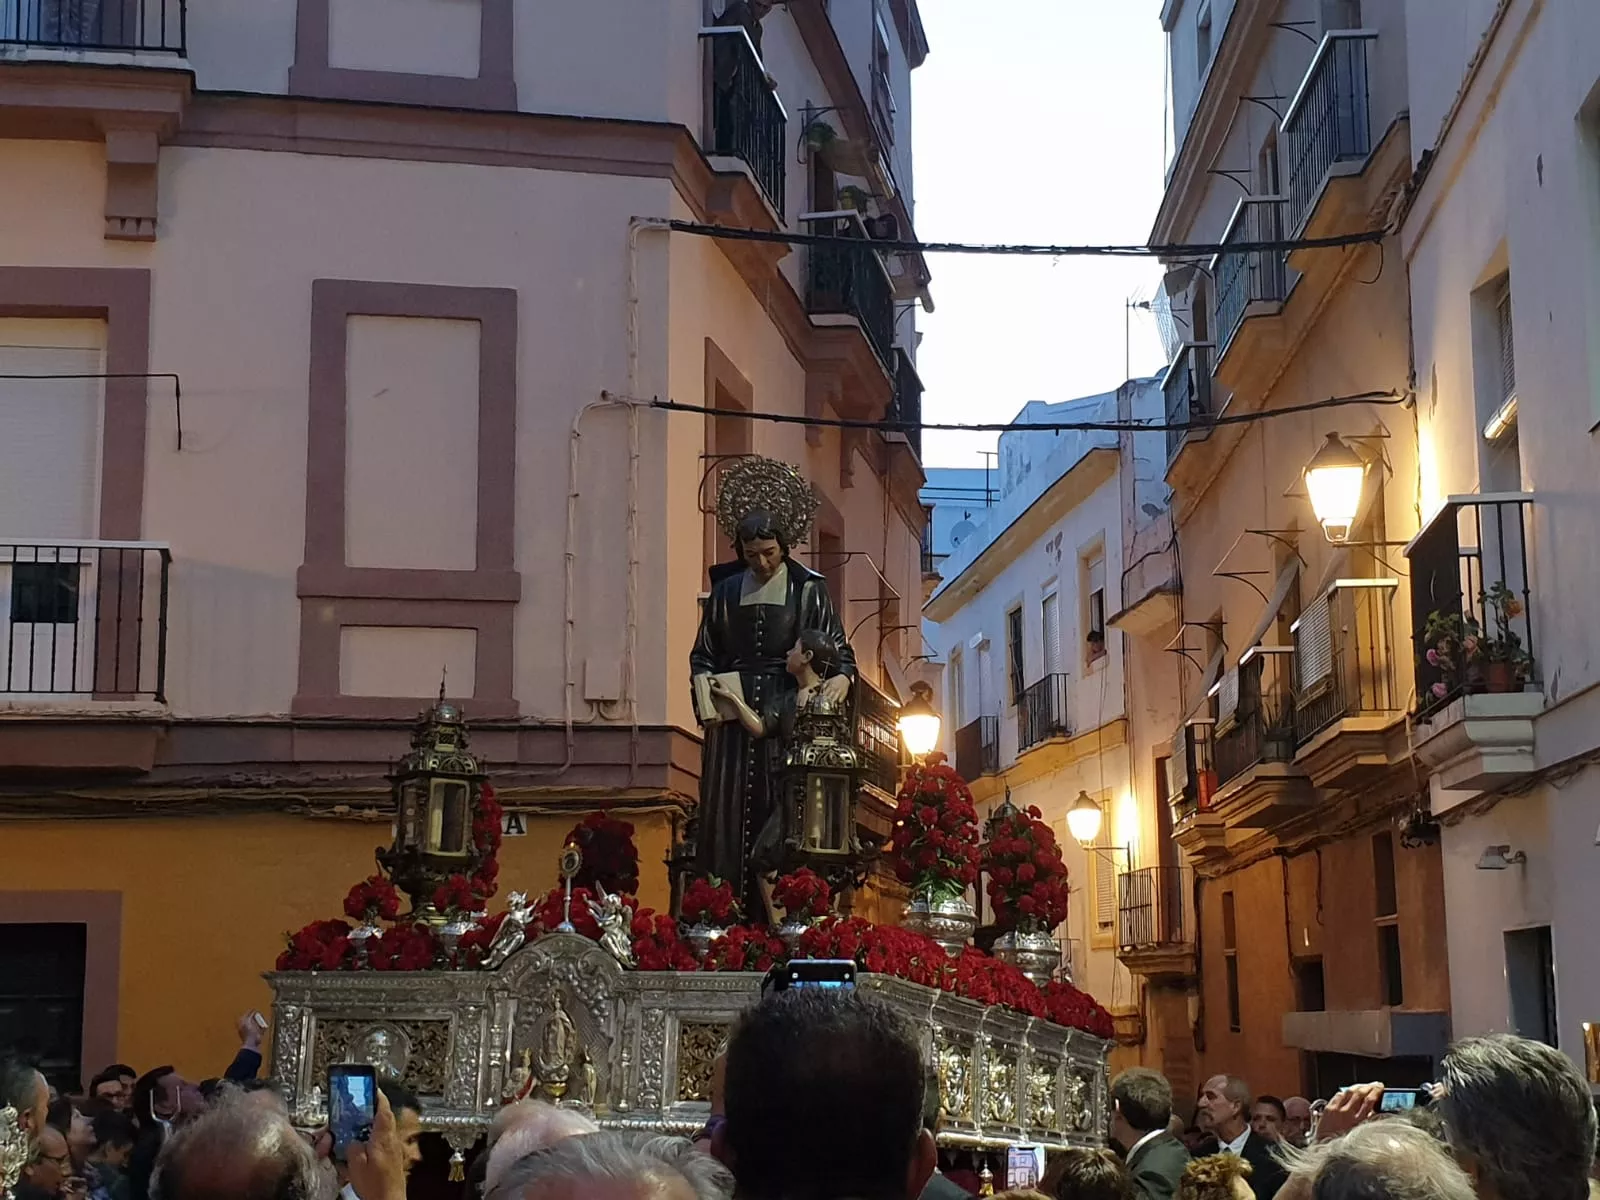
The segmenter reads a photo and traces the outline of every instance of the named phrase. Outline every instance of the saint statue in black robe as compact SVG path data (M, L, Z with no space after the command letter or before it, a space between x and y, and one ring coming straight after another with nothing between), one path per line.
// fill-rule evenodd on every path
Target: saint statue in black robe
M738 672L745 704L760 714L798 685L785 664L801 632L811 629L827 635L840 648L838 672L822 684L823 694L838 704L844 702L856 673L855 661L823 576L791 559L782 533L769 513L752 512L739 523L734 545L741 561L716 568L690 662L691 676ZM756 739L736 720L706 726L702 754L695 870L730 882L747 913L762 912L760 889L749 857L776 803L776 769L782 755L781 738Z

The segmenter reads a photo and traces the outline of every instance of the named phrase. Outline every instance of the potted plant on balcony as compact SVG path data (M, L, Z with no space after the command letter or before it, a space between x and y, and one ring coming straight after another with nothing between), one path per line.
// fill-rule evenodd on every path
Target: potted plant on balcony
M1429 691L1435 701L1443 700L1457 690L1469 688L1481 675L1481 630L1475 619L1462 613L1434 610L1429 615L1423 632L1424 660L1442 676L1431 685Z
M850 209L860 213L865 216L869 210L871 195L864 189L855 185L847 185L838 189L838 203L842 209Z
M1501 580L1479 594L1485 613L1491 620L1493 632L1483 631L1478 640L1487 690L1493 693L1506 693L1518 690L1526 680L1531 663L1530 656L1511 624L1526 611L1523 604Z
M836 173L861 177L866 177L872 166L872 154L869 147L858 141L842 136L828 121L818 118L807 124L804 137L807 147L828 167Z

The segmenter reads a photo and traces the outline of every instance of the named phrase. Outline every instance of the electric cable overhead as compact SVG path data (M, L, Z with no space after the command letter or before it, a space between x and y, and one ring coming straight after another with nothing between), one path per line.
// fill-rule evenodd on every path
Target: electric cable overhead
M1291 415L1359 405L1399 405L1411 402L1410 391L1376 391L1330 397L1317 401L1249 413L1223 414L1187 423L1165 423L1124 421L947 423L817 417L720 408L656 399L644 403L651 408L729 418L813 427L874 430L901 434L912 430L950 432L1070 431L1151 433L1210 429L1222 426L1252 423Z
M1187 258L1208 259L1214 256L1344 247L1380 243L1392 233L1386 228L1326 237L1221 243L1197 243L1110 245L1067 245L1001 244L873 239L847 235L792 232L671 220L665 224L674 232L720 239L790 245L859 247L865 244L887 253L997 255L1044 257L1134 257L1172 259Z

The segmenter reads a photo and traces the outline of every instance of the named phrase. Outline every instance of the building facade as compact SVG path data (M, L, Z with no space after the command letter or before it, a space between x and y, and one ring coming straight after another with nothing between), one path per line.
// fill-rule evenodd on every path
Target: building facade
M1600 420L1600 276L1600 10L1579 0L1458 6L1416 1L1405 4L1407 22L1431 35L1408 40L1415 179L1401 229L1402 262L1409 277L1417 386L1422 531L1407 551L1415 625L1440 633L1467 617L1515 673L1496 681L1494 662L1420 665L1414 747L1442 832L1452 1011L1457 1034L1512 1031L1556 1044L1598 1078L1590 1031L1600 1009L1600 972L1588 937L1596 897L1600 779L1596 777L1600 648L1595 622L1596 423ZM1424 654L1441 639L1423 638Z
M1160 469L1153 454L1135 455L1135 443L1159 443L1162 435L1016 428L1001 435L996 503L943 562L941 580L925 609L944 674L943 708L946 751L972 787L982 817L1008 799L1020 809L1036 805L1055 831L1068 867L1072 898L1068 920L1057 932L1075 981L1115 1011L1135 1011L1134 982L1116 960L1117 876L1152 852L1153 839L1132 799L1122 640L1112 635L1106 619L1120 607L1123 492L1132 490L1138 470ZM1055 405L1028 404L1017 424L1156 421L1163 400L1154 380L1135 380L1113 393ZM1086 850L1071 837L1065 816L1082 791L1103 807L1100 843Z
M171 1061L202 1078L231 1053L233 1017L267 999L261 980L288 930L329 914L387 836L385 768L404 751L411 719L441 687L463 705L501 795L529 831L506 842L502 888L550 887L561 836L578 816L602 804L633 814L650 905L668 901L660 862L698 785L699 753L686 664L709 564L727 556L710 515L719 466L752 452L796 463L818 488L821 512L800 558L827 574L862 667L861 705L881 792L894 790L892 712L921 604L922 477L915 436L758 422L740 414L917 420L912 307L928 280L919 258L879 254L866 234L911 234L910 72L927 50L914 0L788 6L749 32L700 0L526 7L509 0L85 5L16 0L0 12L0 375L0 438L0 583L6 627L0 748L7 859L0 909L7 960L49 953L60 999L31 1034L59 1048L61 1080L111 1061ZM796 248L667 232L667 220L857 235L861 246ZM639 404L652 397L715 411L672 413Z
M1283 252L1254 250L1170 263L1164 286L1176 326L1165 384L1172 529L1145 534L1153 574L1125 597L1140 679L1164 682L1177 704L1136 741L1154 758L1155 796L1194 876L1172 875L1184 893L1156 904L1176 914L1188 902L1197 915L1193 982L1177 980L1170 957L1156 954L1154 967L1170 985L1152 998L1156 1064L1191 1086L1218 1071L1244 1076L1259 1093L1319 1095L1363 1078L1418 1084L1429 1076L1450 1035L1441 856L1407 740L1413 691L1412 610L1403 547L1420 529L1410 377L1407 292L1399 239L1380 235L1404 197L1413 162L1406 65L1414 37L1402 5L1329 1L1169 0L1162 12L1171 54L1174 153L1152 243L1256 243L1298 238L1368 237L1360 244ZM1323 530L1302 473L1331 433L1357 458L1361 495L1349 528ZM1153 951L1130 946L1124 957L1136 969Z

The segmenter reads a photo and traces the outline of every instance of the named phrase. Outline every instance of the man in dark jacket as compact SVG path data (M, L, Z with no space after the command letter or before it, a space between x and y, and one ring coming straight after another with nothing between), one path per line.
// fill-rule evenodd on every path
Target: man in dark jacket
M936 1069L930 1066L925 1069L923 1127L936 1141L942 1122L942 1102L939 1077ZM936 1168L921 1194L920 1200L970 1200L970 1193Z
M1143 1068L1133 1068L1119 1074L1112 1082L1109 1095L1112 1108L1111 1137L1123 1150L1136 1195L1142 1200L1173 1200L1190 1156L1183 1144L1167 1130L1171 1119L1172 1093L1170 1083L1158 1072Z
M1199 1103L1204 1119L1202 1123L1217 1138L1222 1151L1232 1153L1250 1163L1252 1172L1249 1183L1256 1200L1273 1200L1286 1179L1286 1172L1273 1153L1273 1145L1253 1133L1248 1122L1252 1093L1247 1083L1238 1077L1219 1075L1206 1081Z

